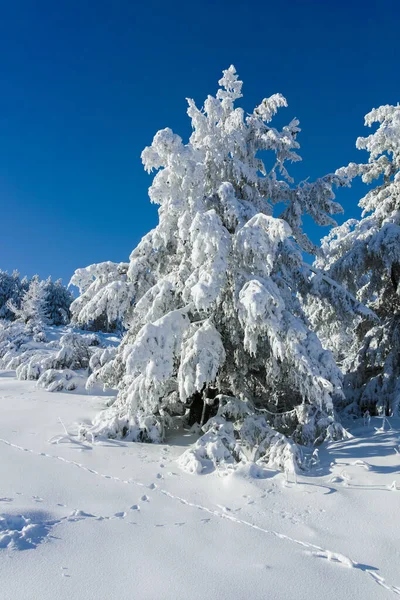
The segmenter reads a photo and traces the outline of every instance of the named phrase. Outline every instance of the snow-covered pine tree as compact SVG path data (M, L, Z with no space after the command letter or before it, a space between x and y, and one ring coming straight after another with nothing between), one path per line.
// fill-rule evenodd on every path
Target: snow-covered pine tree
M248 115L234 104L241 96L241 84L233 66L224 71L216 97L209 96L200 111L190 99L188 113L194 130L187 145L168 128L157 133L151 146L143 151L142 158L146 171L158 170L148 194L152 202L159 204L159 223L133 250L125 279L130 302L101 288L110 303L114 297L114 313L122 316L127 332L114 360L104 366L101 374L106 385L119 387L119 395L113 406L97 417L90 434L159 442L171 417L189 410L189 422L203 422L218 411L211 425L224 450L213 458L225 460L227 454L238 458L244 446L263 448L262 454L268 454L268 446L288 448L271 426L305 444L342 431L335 424L335 400L342 397L341 376L330 351L324 350L305 317L298 294L328 295L334 303L344 297L350 311L358 307L330 278L310 278L310 271L303 261L302 251L316 250L302 229L302 216L308 214L321 226L336 223L330 215L342 211L334 199L332 185L344 183L340 177L332 174L311 183L294 184L286 169L286 163L300 160L297 151L298 120L293 120L280 131L268 125L279 108L288 105L280 93L269 97ZM266 150L275 156L272 168L268 172L260 154ZM87 301L84 297L75 302L71 311ZM274 207L283 206L278 219L274 215ZM94 299L89 314L97 314ZM268 456L285 455L283 450Z
M15 316L14 313L10 310L7 303L11 301L15 306L19 307L23 293L27 287L25 280L21 281L19 274L16 270L10 275L6 272L0 270L0 319L14 320Z
M368 319L362 319L357 328L352 351L343 365L347 372L345 385L346 393L354 402L351 407L355 412L368 409L372 414L376 411L399 416L400 411L400 184L400 106L385 105L366 114L365 123L368 127L378 122L377 130L367 137L357 139L357 148L369 151L368 164L350 164L336 173L350 181L358 175L367 185L377 180L378 185L372 188L358 204L363 210L361 220L353 219L334 229L322 242L322 253L315 266L327 271L333 278L340 282L360 300L374 310L380 319L379 323L373 323ZM327 315L322 311L318 326L323 327Z
M74 299L71 293L62 283L61 278L53 282L50 276L45 282L47 309L47 316L49 323L57 326L68 324L71 316L70 311L70 306Z
M27 324L32 331L36 333L41 332L43 328L48 322L47 312L48 312L46 284L46 281L41 281L36 274L31 280L28 288L23 294L20 307L14 305L12 301L8 302L9 309L14 313L17 320Z
M72 316L72 322L76 325L94 331L117 331L121 329L123 318L130 306L133 294L131 287L126 275L129 265L125 263L115 263L108 261L76 270L69 284L78 287L80 294L78 298L71 304L70 309Z

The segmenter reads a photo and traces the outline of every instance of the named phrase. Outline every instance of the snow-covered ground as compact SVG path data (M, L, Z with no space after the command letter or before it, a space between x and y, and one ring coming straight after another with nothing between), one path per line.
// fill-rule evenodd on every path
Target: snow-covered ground
M352 429L353 438L319 450L319 462L311 474L286 481L284 474L243 468L228 474L191 475L181 471L175 460L194 439L190 434L177 435L168 445L150 445L116 442L81 443L73 434L77 423L88 421L105 405L106 397L46 392L37 388L35 382L14 380L14 372L2 372L0 378L0 563L2 600L108 600L120 598L147 599L308 599L377 599L400 595L400 473L399 422L391 421L392 430L378 431L382 418Z

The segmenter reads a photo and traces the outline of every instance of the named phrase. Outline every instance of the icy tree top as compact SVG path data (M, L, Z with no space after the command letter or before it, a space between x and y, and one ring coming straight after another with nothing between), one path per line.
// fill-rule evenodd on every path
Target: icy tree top
M279 93L265 99L254 109L253 113L246 116L242 108L235 107L235 101L241 97L242 82L238 78L235 69L232 65L228 70L224 71L216 97L208 96L202 109L198 109L194 101L189 99L188 115L191 119L193 131L188 144L183 144L182 139L168 128L159 131L154 138L152 145L143 151L142 160L147 171L159 170L149 191L150 199L161 206L161 211L180 212L189 203L194 211L199 200L214 197L223 181L231 184L237 201L235 205L219 200L219 211L224 210L231 229L242 225L256 214L261 213L272 216L274 206L282 202L285 207L279 216L288 223L297 242L307 251L315 251L314 247L302 230L302 216L309 213L319 225L335 225L331 215L342 211L341 206L334 202L332 184L342 184L340 176L328 175L312 184L306 183L293 187L285 163L299 161L297 135L300 130L298 121L294 119L280 131L268 125L279 108L287 106L286 99ZM269 173L259 153L266 150L275 152L275 161Z
M368 136L357 138L356 148L369 151L369 158L366 164L351 163L337 171L338 175L348 181L359 175L367 185L377 180L378 185L372 188L358 204L363 210L361 221L353 219L334 229L322 242L322 255L316 264L320 267L328 268L335 278L346 283L347 287L356 292L362 301L372 300L376 294L382 294L388 280L392 280L391 287L398 288L400 281L399 267L400 261L400 106L385 105L371 111L365 118L365 124L370 127L375 123L379 124L375 132ZM389 277L384 277L385 272Z

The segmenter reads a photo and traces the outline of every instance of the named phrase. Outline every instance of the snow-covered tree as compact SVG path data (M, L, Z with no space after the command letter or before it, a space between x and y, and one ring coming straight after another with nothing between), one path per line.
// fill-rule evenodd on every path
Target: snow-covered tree
M24 294L29 288L31 282L26 277L21 280L18 272L14 271L11 276L6 272L0 270L0 319L14 320L17 314L21 316L17 311L21 308L21 304ZM45 303L45 316L49 324L58 325L63 325L68 323L70 319L70 306L73 300L73 296L62 283L60 279L53 283L50 276L40 287L44 287L46 296ZM39 281L38 275L32 279L35 289Z
M12 302L17 307L19 307L21 302L22 296L28 286L27 281L25 278L21 281L19 274L16 270L10 275L6 272L0 270L0 319L14 320L15 316L8 306L8 302Z
M280 130L269 125L277 110L288 103L279 93L267 98L249 115L235 105L243 88L233 66L224 71L216 97L209 96L200 111L190 99L188 113L194 130L187 145L168 128L157 133L151 146L143 151L142 158L146 171L158 170L149 191L151 201L159 205L159 225L144 237L132 254L123 284L123 301L115 291L116 276L109 285L106 276L97 284L99 265L86 269L97 278L94 283L83 285L83 294L71 307L77 323L82 306L84 323L90 315L105 314L104 305L113 306L113 318L121 318L127 331L115 358L103 367L103 382L120 389L116 403L97 418L90 433L159 442L171 417L189 409L190 423L214 418L209 435L231 453L233 443L267 449L271 442L286 451L288 447L272 427L305 444L342 431L335 423L335 401L342 398L341 375L330 352L323 349L303 311L299 295L325 296L351 311L357 310L357 302L329 278L313 276L303 261L303 252L316 250L302 229L302 217L309 214L320 225L336 224L331 215L342 211L335 201L332 186L344 184L342 177L331 174L312 183L294 184L285 164L297 161L299 122L294 120ZM275 158L268 172L262 157L267 150ZM216 412L227 403L235 407L226 414ZM102 293L97 301L97 285ZM216 455L225 457L225 450Z
M41 281L36 274L31 280L28 288L23 294L20 307L14 305L12 301L8 301L8 307L15 315L16 319L26 324L28 324L31 329L38 332L42 330L44 325L48 324L48 319L47 315L48 311L47 293L45 281Z
M379 323L363 318L357 327L354 342L348 346L348 357L344 365L347 372L346 381L346 392L353 401L353 410L371 410L396 415L400 413L400 180L400 106L385 105L371 111L365 118L365 124L369 127L378 122L377 130L366 138L357 138L357 148L369 151L368 164L350 164L336 173L349 181L359 175L367 185L377 180L376 184L358 204L363 210L361 220L353 219L334 229L322 242L322 253L316 264L344 286L362 302L371 308L379 316ZM326 313L322 311L319 326L326 320Z
M109 261L76 270L69 284L78 287L80 294L70 307L72 315L72 323L90 330L105 331L119 330L124 316L128 311L132 298L132 291L126 275L129 265L125 263L114 263Z
M62 283L61 279L56 280L54 283L50 276L45 283L47 307L47 317L49 322L54 325L64 325L69 323L71 315L70 312L70 306L74 299L71 293Z

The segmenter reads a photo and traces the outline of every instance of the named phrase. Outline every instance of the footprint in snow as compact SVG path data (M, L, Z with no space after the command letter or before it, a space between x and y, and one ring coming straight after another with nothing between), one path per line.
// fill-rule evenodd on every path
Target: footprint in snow
M177 522L176 521L175 526L181 526L185 525L185 522Z
M148 487L149 489L153 490L157 487L155 483L151 483Z
M57 521L44 520L45 516L49 517L44 513L37 511L28 517L22 515L6 514L3 513L0 517L0 549L7 548L11 548L22 551L36 548L40 544L47 538L50 537L50 531Z
M163 475L159 473L157 473L156 477L159 479L163 479Z
M140 506L137 504L135 504L131 506L130 509L131 510L141 511L140 510Z
M2 497L1 499L0 497L0 502L12 502L13 500L13 498L9 497Z
M125 518L127 515L127 513L125 512L118 512L114 514L114 518Z
M146 494L142 496L141 499L144 502L149 502L150 500L150 499Z
M32 496L32 498L34 501L40 503L38 502L43 502L43 498L42 498L39 496Z
M93 518L97 517L94 514L88 513L84 511L79 509L76 509L72 511L72 512L67 518L68 521L75 521L84 519L89 518Z

